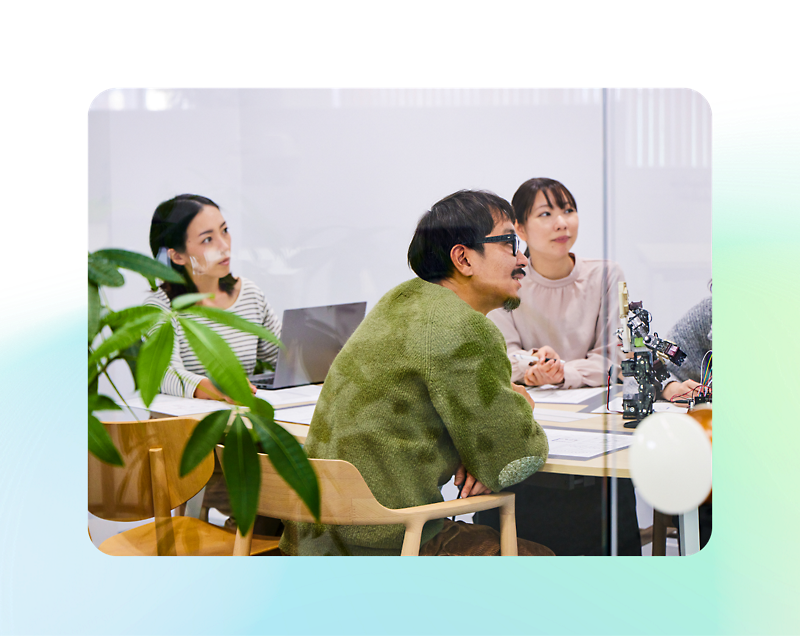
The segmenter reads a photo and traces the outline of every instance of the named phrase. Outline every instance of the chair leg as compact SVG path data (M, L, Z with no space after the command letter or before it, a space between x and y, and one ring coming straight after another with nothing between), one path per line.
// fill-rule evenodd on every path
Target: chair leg
M667 528L671 523L671 517L654 509L653 524L652 556L666 556L666 536Z
M169 504L168 483L164 455L162 447L149 449L151 483L154 511L157 555L162 556L173 556L177 555L175 541L174 532Z
M515 498L512 496L507 503L503 504L499 509L500 527L500 552L501 556L518 556L518 548L515 518Z
M406 526L404 538L400 556L418 556L419 554L421 539L421 535L424 523L420 522L413 522Z
M237 530L234 545L233 556L250 556L254 526L252 524L247 534L243 536L238 528Z

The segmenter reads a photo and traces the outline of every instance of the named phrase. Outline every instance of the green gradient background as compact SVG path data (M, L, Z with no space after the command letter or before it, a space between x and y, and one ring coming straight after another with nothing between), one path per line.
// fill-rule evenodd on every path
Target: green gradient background
M705 551L687 558L425 559L115 559L99 554L86 537L85 308L85 294L64 295L58 304L10 316L0 299L0 460L5 469L0 480L0 634L53 634L324 633L607 634L796 634L800 629L800 495L800 429L797 405L800 296L800 101L797 96L714 106L714 284L716 400L714 536ZM50 386L41 379L56 372L62 381Z

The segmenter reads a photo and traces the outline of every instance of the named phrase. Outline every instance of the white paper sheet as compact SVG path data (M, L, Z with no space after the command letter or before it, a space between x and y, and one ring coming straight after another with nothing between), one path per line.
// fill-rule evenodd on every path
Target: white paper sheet
M310 425L316 404L311 405L283 408L275 413L275 420L277 421L298 424Z
M597 416L592 413L579 413L567 411L540 408L537 406L534 410L534 417L537 421L565 423L593 418Z
M671 412L686 413L688 409L684 406L672 404L668 402L654 402L654 412ZM607 410L605 406L597 407L599 408L593 410L592 413L621 413L623 397L621 395L609 401L609 409Z
M529 393L535 402L570 404L579 404L590 398L601 394L605 391L605 387L599 387L572 389L567 389L545 388L553 385L545 385L542 387L531 387L527 389Z
M213 400L208 400L193 398L188 398L159 394L155 398L149 407L145 407L143 401L139 395L132 396L126 399L127 403L132 407L146 409L150 411L172 416L195 415L220 410L230 409L231 405L227 403Z
M140 395L136 394L125 399L132 408L139 408L172 416L195 415L220 410L230 409L231 405L221 401L186 398L161 394L157 395L149 407L145 407ZM309 385L272 391L258 390L255 396L272 404L276 410L284 408L288 405L309 404L315 404L319 396L322 385ZM122 407L121 401L117 400Z
M614 450L618 450L630 446L632 442L632 435L585 431L577 431L543 427L549 441L549 458L585 460L597 457Z
M318 399L323 385L307 385L304 386L273 390L257 390L256 396L270 403L276 409L280 409L290 405L309 404L314 404Z

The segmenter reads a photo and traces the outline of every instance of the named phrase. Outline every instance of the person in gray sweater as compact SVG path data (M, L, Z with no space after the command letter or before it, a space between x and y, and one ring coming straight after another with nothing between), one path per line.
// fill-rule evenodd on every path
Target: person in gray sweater
M711 371L712 329L712 298L708 297L691 308L669 331L666 338L675 343L688 355L680 367L671 363L667 364L670 374L660 395L667 400L690 396L700 386L701 381L709 383ZM712 503L704 503L698 509L699 521L700 549L709 542L712 531ZM677 527L678 521L676 516L672 523Z
M669 361L666 365L670 373L661 392L661 397L669 401L682 396L689 397L699 387L707 368L710 372L710 354L712 347L712 298L708 297L694 306L669 330L666 339L677 344L687 356L680 368Z

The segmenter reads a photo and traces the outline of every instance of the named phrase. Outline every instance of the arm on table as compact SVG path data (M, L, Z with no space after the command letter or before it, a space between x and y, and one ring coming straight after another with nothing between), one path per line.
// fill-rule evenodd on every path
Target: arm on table
M467 473L494 492L523 480L544 465L548 451L547 438L540 426L533 420L531 400L523 387L512 387L509 367L501 335L493 325L482 316L476 315L459 326L469 337L469 347L442 347L441 342L446 341L435 333L430 334L430 365L429 388L434 405L449 433Z

